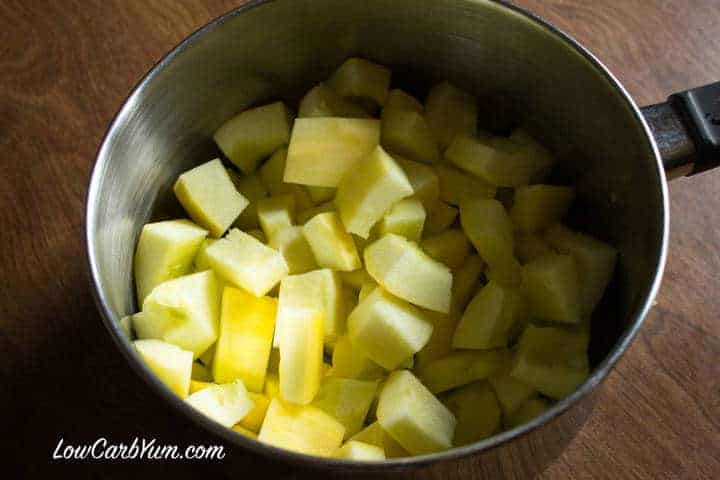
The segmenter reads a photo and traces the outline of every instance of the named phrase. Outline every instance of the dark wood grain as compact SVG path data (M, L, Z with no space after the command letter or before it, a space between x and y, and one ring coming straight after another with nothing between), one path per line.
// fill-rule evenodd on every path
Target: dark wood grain
M147 69L182 38L211 19L237 5L237 1L114 0L4 1L0 2L0 210L0 353L0 402L4 431L1 442L4 478L23 478L12 473L20 468L28 479L71 471L80 478L144 478L159 474L187 479L207 471L216 478L262 475L267 478L314 477L319 475L235 451L226 464L53 464L49 457L60 436L75 444L102 436L124 442L139 434L167 444L210 443L216 441L169 410L126 365L101 325L88 289L82 232L83 201L94 154L109 121L133 85ZM657 305L628 353L594 396L542 432L477 458L441 465L407 475L414 478L535 477L544 478L720 478L720 295L720 171L671 184L672 227L668 266ZM715 0L596 0L523 0L519 2L575 36L603 60L641 104L657 102L674 91L720 79L720 4Z

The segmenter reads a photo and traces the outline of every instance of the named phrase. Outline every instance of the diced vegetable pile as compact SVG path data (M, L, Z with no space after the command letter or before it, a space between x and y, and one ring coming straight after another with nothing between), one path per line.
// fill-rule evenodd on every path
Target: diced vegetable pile
M589 319L611 278L616 261L615 248L560 224L575 198L573 187L542 184L554 164L552 155L523 129L502 137L477 130L477 99L446 81L431 88L424 104L400 89L390 90L391 71L367 60L352 57L300 101L297 119L281 101L245 110L221 126L213 137L227 159L214 159L180 175L173 190L190 218L148 223L140 233L134 268L139 312L131 317L137 351L152 371L177 395L218 423L261 442L307 454L368 461L436 452L468 444L528 421L577 388L588 376Z

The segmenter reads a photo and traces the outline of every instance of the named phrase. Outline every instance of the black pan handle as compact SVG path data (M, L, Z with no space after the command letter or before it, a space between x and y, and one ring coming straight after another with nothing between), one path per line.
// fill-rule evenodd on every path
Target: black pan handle
M671 95L666 102L642 108L643 113L653 133L669 178L695 174L720 166L720 82L707 85Z

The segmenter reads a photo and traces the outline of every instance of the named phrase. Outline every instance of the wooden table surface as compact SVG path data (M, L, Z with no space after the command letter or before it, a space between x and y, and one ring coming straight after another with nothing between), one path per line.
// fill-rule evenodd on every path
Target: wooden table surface
M212 438L167 408L128 367L103 329L89 291L82 234L83 204L94 155L109 120L140 76L188 33L238 4L239 0L90 0L34 1L6 0L0 1L0 237L2 274L0 278L0 404L3 415L2 453L4 478L33 478L70 469L81 478L143 478L161 473L187 479L209 469L215 477L228 478L244 474L278 478L322 476L235 452L235 474L220 464L53 464L49 458L60 437L76 444L103 436L118 443L139 435L165 443L213 442ZM720 170L671 184L672 226L667 270L658 302L632 347L596 394L570 413L571 431L552 426L541 436L526 437L485 457L434 467L406 475L414 478L535 477L550 479L601 478L720 478L720 287ZM610 67L641 105L659 101L671 92L720 79L720 2L716 0L524 0L517 2L546 17L584 43ZM24 476L12 476L16 468L23 468Z

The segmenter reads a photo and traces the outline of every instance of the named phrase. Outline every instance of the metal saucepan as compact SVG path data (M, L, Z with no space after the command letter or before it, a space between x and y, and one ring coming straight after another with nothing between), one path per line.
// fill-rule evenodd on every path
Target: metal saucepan
M503 2L480 0L255 0L215 20L186 39L147 74L127 100L112 123L98 153L87 196L86 237L93 292L108 331L133 368L180 413L237 446L282 460L338 469L410 467L470 455L507 442L553 419L585 396L603 380L637 334L659 288L668 242L668 198L665 169L675 174L688 174L715 166L720 160L717 148L720 131L720 84L671 97L668 103L640 109L612 74L587 50L553 26L516 7ZM390 67L402 86L421 95L430 83L447 79L482 98L510 99L511 111L558 156L563 178L577 186L580 201L571 218L576 226L613 244L621 251L615 278L593 318L590 352L592 375L578 390L529 423L471 445L436 454L369 464L304 456L254 442L205 418L164 387L139 359L118 320L136 310L132 276L132 255L141 227L153 218L179 214L170 187L181 172L217 154L211 134L229 117L248 106L273 99L292 99L325 77L349 55L365 56Z

